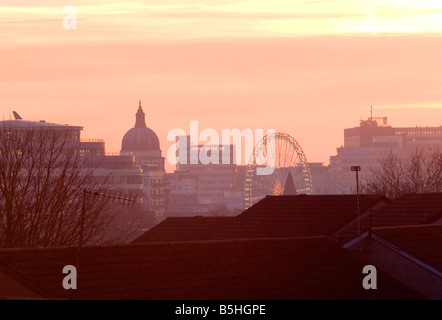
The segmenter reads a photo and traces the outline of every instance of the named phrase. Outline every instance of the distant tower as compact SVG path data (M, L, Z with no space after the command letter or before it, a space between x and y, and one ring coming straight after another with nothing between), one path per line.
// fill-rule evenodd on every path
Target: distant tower
M145 197L149 198L150 208L159 218L163 215L165 210L165 194L164 189L165 163L165 159L162 155L158 137L155 132L146 126L145 114L142 108L141 101L139 101L138 109L135 115L135 123L134 127L127 131L122 140L122 146L120 154L128 154L132 153L135 157L135 161L143 170L143 193Z
M283 193L283 195L297 195L297 193L295 185L290 170L289 170L286 182Z
M22 118L16 111L12 111L14 116L15 120L22 120Z

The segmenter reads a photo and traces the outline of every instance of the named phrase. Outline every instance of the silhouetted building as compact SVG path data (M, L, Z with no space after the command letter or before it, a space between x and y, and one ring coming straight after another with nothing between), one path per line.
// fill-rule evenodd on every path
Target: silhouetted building
M109 188L135 195L141 196L143 183L142 178L142 171L135 164L134 158L132 154L122 156L116 155L106 155L105 141L101 139L81 139L82 126L76 126L51 123L44 120L36 121L23 120L16 112L16 120L10 120L0 121L1 134L8 134L13 132L27 132L31 134L33 139L41 139L40 131L54 133L48 137L53 137L61 146L70 152L73 150L80 155L81 165L87 167L93 168L93 174L96 179L103 182L106 178Z
M111 207L107 208L105 214L113 215L112 222L107 227L105 236L113 239L123 228L124 224L138 224L144 227L154 223L153 214L150 210L149 203L143 196L143 172L140 166L135 163L134 154L114 155L107 154L104 140L98 139L81 139L81 132L84 127L50 123L43 120L39 121L23 120L18 114L15 120L0 121L0 135L5 134L18 139L30 136L32 149L34 145L36 150L31 149L31 153L37 153L41 151L38 147L47 142L47 146L42 148L59 148L60 154L65 153L69 159L76 157L72 162L73 168L78 169L78 174L88 173L93 177L93 183L106 188L112 193L116 193L138 198L135 208L121 208ZM23 169L17 174L28 175L27 171ZM58 171L53 169L50 173L57 177ZM42 139L49 139L48 142ZM92 185L88 187L95 188Z
M395 128L388 125L386 117L379 118L371 117L366 120L361 120L359 127L344 129L344 145L337 149L337 155L330 157L329 173L330 177L330 193L352 193L356 189L354 172L351 172L351 166L361 166L362 170L359 173L361 182L366 175L370 174L370 170L379 166L379 160L388 153L392 151L404 158L409 156L417 148L442 148L442 127L399 127Z
M268 196L236 217L224 218L205 217L171 218L167 219L132 242L135 243L149 243L171 241L220 241L255 239L266 239L283 237L287 239L295 237L304 241L313 240L315 236L325 236L334 244L350 251L377 268L378 274L384 272L392 276L424 297L431 299L440 299L442 295L441 276L442 256L437 253L441 251L442 211L442 193L428 193L424 194L409 194L392 201L382 196L360 195L360 216L356 215L356 195L310 195L288 196ZM382 290L386 288L395 285L383 283ZM342 280L347 279L348 274L343 274ZM333 256L332 260L336 262L337 258Z
M143 175L143 194L148 199L150 208L159 219L165 214L165 173L164 164L165 160L162 155L158 138L154 131L146 126L145 116L140 100L134 127L125 134L122 141L121 155L134 155L136 164L142 167Z
M217 214L218 211L230 211L236 208L236 204L239 203L234 195L235 180L237 167L235 163L236 154L234 145L193 145L190 140L190 136L177 138L178 152L177 154L178 158L177 169L174 174L176 177L171 176L169 181L171 206L179 206L179 202L174 205L174 201L179 201L176 195L180 195L192 193L197 196L197 202L193 208L187 207L187 214ZM209 163L205 163L200 156L202 152L215 161ZM192 183L187 179L185 183L184 177L192 176ZM180 143L186 143L185 148L180 147ZM188 204L189 197L185 198L181 197ZM185 154L179 154L180 150L185 152ZM243 208L241 203L240 211ZM189 191L191 186L192 191Z
M60 270L73 263L76 252L75 247L0 250L0 299L32 298L59 299L72 299L74 292L78 299L88 300L273 300L310 299L421 299L425 297L380 270L377 274L377 282L381 284L377 290L364 290L361 284L361 271L367 263L358 257L335 245L324 237L299 238L252 239L209 241L157 242L104 246L85 246L82 251L82 267L79 271L81 283L77 290L65 290L62 285L63 275Z
M135 155L135 160L137 164L150 166L154 170L164 170L164 157L162 157L159 140L154 131L146 126L145 115L141 105L141 100L136 115L136 119L134 127L127 131L122 140L121 154L131 153Z
M362 230L362 235L353 229L358 217L356 208L356 195L319 195L269 196L235 217L196 217L167 219L127 245L87 246L82 251L82 265L87 267L87 272L82 272L82 281L89 284L75 292L79 299L210 299L218 300L311 299L441 299L441 244L441 194L408 195L394 201L378 195L360 195L361 217L378 211L376 226L397 226L392 228L371 228ZM72 264L77 248L72 247L0 250L0 299L28 298L71 299L74 292L63 288L54 270L62 270L64 266ZM376 290L366 290L362 284L365 278L363 271L368 263L376 267ZM335 235L347 235L349 230L352 235L344 246L336 240ZM434 225L404 226L418 221L438 224Z
M198 200L199 186L199 177L197 174L186 171L179 171L177 170L173 173L166 173L166 179L168 192L167 211L167 216L186 216L190 214L194 215L200 209Z
M311 175L312 181L312 186L313 190L312 194L328 194L330 193L329 186L329 167L323 165L325 164L321 163L309 162L309 167Z
M407 226L384 228L374 228L369 232L365 232L362 236L355 239L349 246L350 251L359 256L382 271L392 276L420 294L432 300L442 300L442 254L442 225L429 225Z

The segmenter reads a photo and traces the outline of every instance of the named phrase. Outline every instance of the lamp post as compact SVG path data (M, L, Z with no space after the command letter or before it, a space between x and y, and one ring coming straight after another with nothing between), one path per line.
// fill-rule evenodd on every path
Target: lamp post
M361 231L360 214L360 210L359 191L359 185L358 174L360 170L361 172L361 167L359 166L351 166L351 171L352 171L356 172L356 183L357 201L357 207L358 225L359 244L359 251L361 248Z

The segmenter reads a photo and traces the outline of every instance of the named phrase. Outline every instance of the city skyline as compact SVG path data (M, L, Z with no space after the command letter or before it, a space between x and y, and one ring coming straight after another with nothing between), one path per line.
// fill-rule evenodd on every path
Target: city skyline
M106 147L106 153L112 155L121 153L121 145L124 134L118 139L118 136L114 139L113 143L109 143L105 136L88 136L87 133L91 131L86 127L81 124L65 123L66 125L83 127L82 134L82 140L87 141L92 141L99 140L104 142ZM165 165L166 171L171 172L176 169L176 164L168 158L168 151L174 148L174 142L167 140L167 131L164 137L159 136L160 144L160 149L162 150L165 157ZM328 165L330 161L330 157L336 155L336 149L343 146L344 142L344 134L343 136L344 129L359 127L360 123L356 123L348 128L339 128L342 136L340 145L337 144L334 148L335 152L331 154L325 159L315 161L307 157L307 160L312 163L323 163L324 165ZM243 154L240 161L236 161L238 165L246 165L244 157L247 148L248 150L251 146L245 147L244 142L248 142L243 139L240 152ZM58 123L47 118L41 120L24 118L23 120L27 121L36 122L44 120L45 122L57 124L65 124L62 122ZM4 115L3 120L15 120L14 118L13 111L17 112L17 110L12 110L7 111L11 113L7 119ZM189 123L187 128L173 128L186 131L187 135L191 130L191 123ZM204 127L200 127L198 134L207 129L212 130L216 130L216 129ZM210 142L199 140L199 145L211 145ZM433 127L429 125L413 125L413 124L407 127L425 127L426 126ZM227 131L238 129L242 131L250 128L229 128ZM223 126L218 129L219 136L222 136L221 131L225 130ZM157 133L153 126L147 123L147 126ZM254 136L254 146L256 145L258 136ZM300 145L304 149L310 149L309 146ZM387 117L389 121L386 125L391 126L391 119ZM363 118L361 115L360 120L363 120L370 117ZM135 126L124 129L124 132ZM403 125L398 125L395 127L406 127ZM111 146L115 146L117 147L111 150ZM18 114L21 118L22 114L18 112ZM266 134L266 128L262 131ZM272 129L267 129L269 133ZM232 142L234 142L235 138L232 138ZM135 125L135 120L133 122ZM220 143L222 142L220 138Z
M62 6L49 1L20 3L7 1L0 7L1 66L0 109L5 120L14 109L25 119L83 125L83 138L100 138L106 140L108 152L120 152L123 133L133 126L138 100L142 100L148 126L158 134L162 150L166 152L172 142L167 142L167 133L174 128L188 129L190 120L198 120L201 128L226 129L273 129L290 134L301 144L309 161L328 163L329 159L343 143L342 129L358 126L359 120L368 118L372 104L375 116L387 116L392 126L439 126L442 115L442 79L440 75L442 44L442 5L433 1L352 2L348 1L279 1L269 4L263 1L218 1L209 3L188 0L179 4L175 2L134 1L123 4L94 1L78 1L74 3L78 22L75 30L64 30L63 21L67 14Z
M62 3L52 0L3 0L0 5L0 252L0 300L145 300L144 315L170 319L187 315L217 318L222 315L253 318L257 315L275 319L302 313L290 300L442 300L442 218L442 2L434 0L209 0L78 0Z

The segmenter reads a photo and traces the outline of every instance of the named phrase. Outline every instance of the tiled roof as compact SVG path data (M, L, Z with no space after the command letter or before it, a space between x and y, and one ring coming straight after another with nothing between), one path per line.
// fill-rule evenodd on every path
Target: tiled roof
M2 265L0 260L0 300L8 298L10 299L13 298L35 299L41 297L34 290L30 289L31 285L26 286L21 283L26 280L13 272L9 267ZM17 280L20 279L20 281Z
M236 217L233 222L214 235L215 239L236 239L257 238L288 237L319 236L328 234L335 228L357 217L357 204L356 195L299 195L295 196L268 196ZM363 212L376 205L382 202L388 202L388 199L379 195L360 195L360 211Z
M380 228L373 229L373 233L379 236L396 247L415 257L426 264L442 272L442 225L423 225L419 226L406 226L402 227Z
M373 227L380 226L395 226L412 225L424 223L431 223L437 219L442 217L442 193L424 193L422 194L409 194L397 199L386 206L373 213L372 222Z
M212 238L214 233L224 227L231 223L234 218L232 217L205 217L197 216L195 217L180 217L168 218L151 229L133 241L133 243L158 242L177 241L189 241L208 240Z
M442 193L424 193L422 194L409 194L397 199L378 209L371 212L371 220L369 212L360 216L361 233L367 231L370 227L387 227L425 224L429 224L441 218L442 218ZM331 238L337 239L337 243L342 244L356 237L359 229L357 219L355 219L339 230L336 230L331 234Z
M324 237L295 239L266 239L219 241L133 244L116 246L84 247L79 272L78 292L79 298L88 299L253 299L408 299L421 298L418 294L394 279L378 270L378 290L365 290L362 286L364 262L344 249L336 246ZM11 271L23 282L30 283L46 298L70 298L72 291L62 289L62 269L66 265L75 263L76 248L47 248L43 249L8 249L0 250L0 262Z

